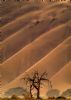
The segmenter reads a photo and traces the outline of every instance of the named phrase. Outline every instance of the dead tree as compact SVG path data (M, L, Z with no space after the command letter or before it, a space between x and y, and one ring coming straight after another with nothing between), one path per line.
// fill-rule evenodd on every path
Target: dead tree
M30 84L30 94L32 98L32 90L35 89L36 89L37 93L37 99L40 99L40 92L41 86L46 80L50 85L52 89L51 81L50 83L50 81L47 76L49 75L45 72L40 74L38 71L36 71L31 75L33 76L29 76L25 78L22 78L26 80L26 82Z

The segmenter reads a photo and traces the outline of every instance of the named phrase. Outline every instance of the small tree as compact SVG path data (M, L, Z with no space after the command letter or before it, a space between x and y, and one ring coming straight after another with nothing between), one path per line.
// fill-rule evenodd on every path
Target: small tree
M26 77L22 79L26 80L27 84L28 82L30 86L30 94L32 98L32 90L35 89L36 89L37 93L37 99L40 99L40 89L42 84L46 81L50 84L51 88L52 87L51 83L47 76L49 75L45 72L44 72L40 74L38 73L40 72L36 71L32 74L32 76L27 75L29 76Z

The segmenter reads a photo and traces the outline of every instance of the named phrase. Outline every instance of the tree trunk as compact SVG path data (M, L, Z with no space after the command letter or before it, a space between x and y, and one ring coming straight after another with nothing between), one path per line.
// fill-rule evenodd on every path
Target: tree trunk
M30 96L32 99L32 86L30 86Z
M37 99L40 99L40 90L38 88L37 93Z
M32 99L32 92L30 90L30 96Z
M37 99L40 99L40 81L37 89Z

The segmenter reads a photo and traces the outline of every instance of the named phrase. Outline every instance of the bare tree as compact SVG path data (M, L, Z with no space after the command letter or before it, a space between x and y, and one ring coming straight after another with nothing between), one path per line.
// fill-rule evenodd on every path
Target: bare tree
M50 81L47 76L49 75L45 72L44 72L40 74L38 73L40 72L36 71L31 75L33 76L26 75L28 76L22 79L26 80L26 84L27 82L30 86L30 94L32 98L32 90L35 89L36 89L37 93L37 99L40 99L40 89L42 84L46 81L50 84L51 88L52 88L51 82Z

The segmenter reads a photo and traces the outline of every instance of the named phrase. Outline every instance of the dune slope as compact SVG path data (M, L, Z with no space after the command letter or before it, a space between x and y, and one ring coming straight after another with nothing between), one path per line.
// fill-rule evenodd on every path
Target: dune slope
M14 79L19 75L24 72L29 68L32 68L31 67L34 63L35 65L35 67L32 67L34 69L39 69L40 71L47 70L47 73L48 71L50 76L52 75L58 70L65 64L69 62L68 61L71 59L70 48L71 50L70 46L71 46L69 43L71 40L71 38L69 38L60 45L55 49L53 49L55 50L51 52L45 57L43 58L45 59L38 61L41 63L37 63L35 64L35 63L37 59L35 59L34 60L34 56L30 56L33 54L29 54L31 55L27 57L26 55L23 56L22 56L24 54L24 53L21 54L22 58L20 58L20 56L16 56L14 59L13 57L11 61L11 59L3 64L1 68L0 69L2 70L0 70L4 79L4 80L9 81L13 80ZM37 56L38 56L38 52L37 54L36 58L38 58ZM33 51L32 53L34 53ZM27 53L28 55L28 52ZM24 57L25 56L25 59ZM54 60L55 59L57 60Z
M63 67L58 73L55 73L57 74L53 76L51 80L52 80L53 86L53 88L56 88L63 91L67 89L71 88L71 77L70 79L71 73L71 61Z

